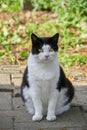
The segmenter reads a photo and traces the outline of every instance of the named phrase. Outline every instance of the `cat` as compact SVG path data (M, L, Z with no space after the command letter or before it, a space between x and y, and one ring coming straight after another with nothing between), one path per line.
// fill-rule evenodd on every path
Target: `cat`
M58 47L57 43L58 43L59 34L57 33L51 37L39 37L34 34L31 35L32 47L32 49L28 58L28 64L25 70L22 83L21 86L21 95L26 107L28 112L32 115L32 120L34 121L38 121L42 120L43 116L46 115L46 119L49 121L53 121L56 120L56 116L61 114L66 111L70 108L70 105L74 95L74 88L72 84L66 77L62 68L59 64L57 55L58 51Z

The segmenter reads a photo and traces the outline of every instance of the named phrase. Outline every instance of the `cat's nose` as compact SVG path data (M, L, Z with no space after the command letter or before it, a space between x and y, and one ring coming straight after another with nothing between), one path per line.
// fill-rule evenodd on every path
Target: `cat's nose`
M48 59L49 55L45 55L45 58Z

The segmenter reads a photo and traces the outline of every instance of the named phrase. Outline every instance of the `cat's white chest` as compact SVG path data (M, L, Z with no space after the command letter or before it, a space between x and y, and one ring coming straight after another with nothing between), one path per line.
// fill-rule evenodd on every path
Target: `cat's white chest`
M35 67L33 72L36 79L45 80L53 80L51 79L55 78L56 74L55 68L53 66L49 66L49 67L45 65L43 66L44 65L40 66L42 65L38 66L40 65L36 66L36 69Z

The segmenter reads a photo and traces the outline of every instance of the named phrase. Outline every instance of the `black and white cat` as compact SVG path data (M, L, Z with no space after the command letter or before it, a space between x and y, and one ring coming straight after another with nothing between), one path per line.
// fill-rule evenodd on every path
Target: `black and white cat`
M33 34L31 35L32 45L32 49L28 59L28 65L24 73L23 80L21 87L21 92L22 98L29 113L33 115L32 120L37 121L37 120L41 120L43 117L43 115L47 115L46 118L48 121L52 121L56 119L56 115L62 114L62 113L66 111L70 108L70 104L73 98L74 94L74 89L70 81L66 78L62 68L60 66L58 62L58 58L57 55L58 51L58 47L57 43L58 41L59 35L58 33L51 37L38 38L35 34Z

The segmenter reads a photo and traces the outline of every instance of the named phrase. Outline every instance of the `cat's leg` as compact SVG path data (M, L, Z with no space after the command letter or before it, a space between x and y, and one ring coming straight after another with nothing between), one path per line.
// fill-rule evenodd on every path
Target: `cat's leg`
M41 120L43 116L42 113L42 103L39 97L37 96L36 96L32 98L35 110L35 114L33 116L32 120L37 121L37 120Z
M56 89L53 93L52 91L52 95L51 93L48 105L48 110L46 119L49 121L51 121L56 120L56 116L55 111L58 99L59 94L57 90Z
M38 90L39 89L35 90L34 89L30 91L32 100L34 106L35 112L32 118L33 121L38 121L42 119L43 117L42 113L43 111L42 103L40 97L40 92L39 94Z

